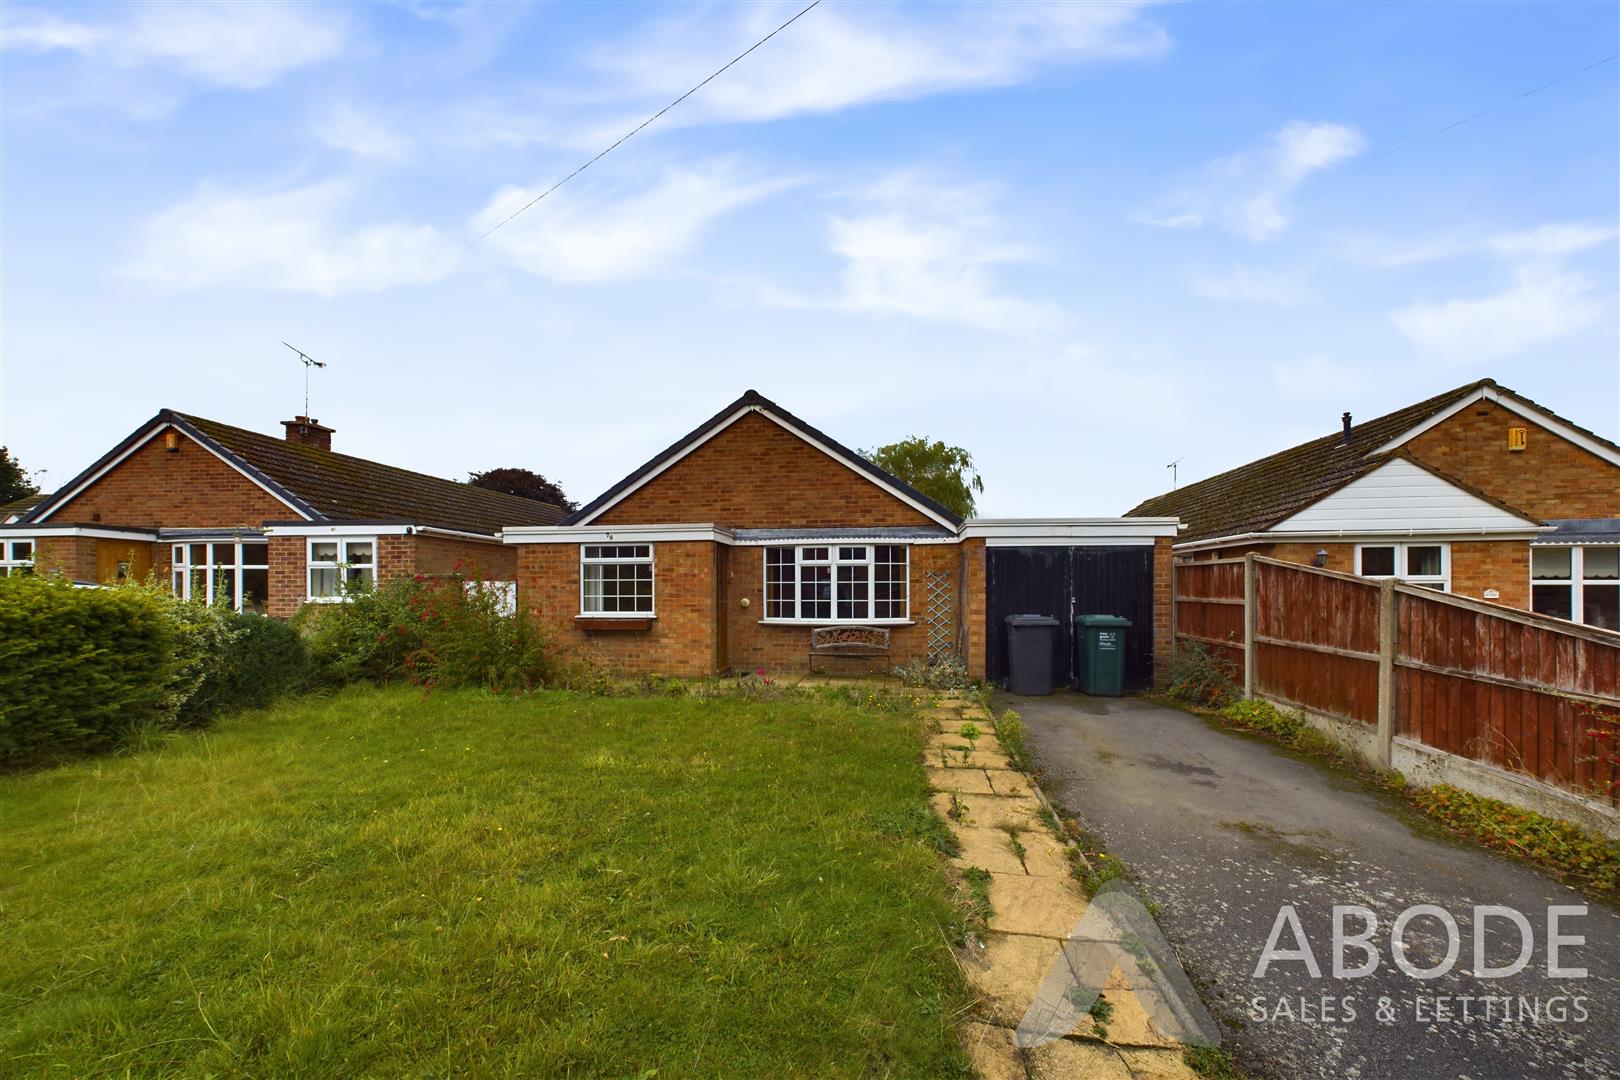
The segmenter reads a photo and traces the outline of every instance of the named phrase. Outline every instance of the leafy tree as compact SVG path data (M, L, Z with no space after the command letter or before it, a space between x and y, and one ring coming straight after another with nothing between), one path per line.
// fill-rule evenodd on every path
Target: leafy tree
M0 505L37 493L38 489L16 458L11 455L6 447L0 446Z
M577 510L579 506L567 497L561 488L540 474L523 468L508 467L469 473L469 483L477 487L550 503L570 512Z
M975 494L984 492L983 482L973 466L971 454L964 449L922 437L911 437L865 452L864 456L883 469L962 517L972 517L975 507Z

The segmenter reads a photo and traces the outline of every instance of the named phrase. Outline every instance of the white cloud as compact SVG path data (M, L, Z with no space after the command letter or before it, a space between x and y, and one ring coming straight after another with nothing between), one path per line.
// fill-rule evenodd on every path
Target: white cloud
M845 260L839 296L828 305L854 311L899 314L997 330L1030 330L1054 327L1063 321L1055 308L1002 293L991 270L997 265L1029 259L1028 251L997 239L998 222L988 209L995 193L990 186L932 187L912 175L892 176L861 193L860 211L831 217L828 223L829 249Z
M324 296L430 281L441 277L457 254L456 246L429 226L389 223L346 229L337 224L340 216L355 201L353 189L341 181L328 182L270 192L233 193L205 187L194 198L153 215L141 226L138 253L126 270L135 277L174 287L242 286L317 293Z
M495 232L483 243L507 255L520 269L558 281L589 282L636 276L663 268L688 251L715 220L729 212L763 198L793 181L745 179L731 165L711 164L699 168L671 168L654 185L620 198L617 193L589 195L564 188ZM544 190L507 186L498 191L472 223L479 234L501 222Z
M1144 224L1190 229L1214 224L1255 243L1270 239L1289 229L1295 220L1288 199L1309 176L1360 153L1367 144L1358 129L1339 124L1294 120L1272 135L1263 146L1212 161L1198 177L1169 200L1168 208L1137 218Z
M330 146L364 157L397 158L403 154L406 144L403 138L391 130L375 115L349 103L338 103L327 108L316 121L315 132L320 140Z
M75 21L29 8L7 8L0 29L0 46L36 52L63 50L81 54L92 62L123 69L151 66L172 69L203 83L248 90L266 85L288 71L333 57L341 49L346 35L343 23L328 13L301 5L250 2L178 3L143 3L119 10L119 17L106 25Z
M1614 226L1578 222L1546 224L1531 230L1497 235L1489 240L1489 246L1503 255L1526 258L1557 258L1614 240L1618 233Z
M1170 47L1166 31L1142 17L1142 2L1107 4L982 4L937 6L914 16L891 4L821 5L660 121L661 126L770 120L799 114L829 112L873 102L907 100L947 91L1015 85L1050 67L1089 61L1159 57ZM755 3L741 7L705 7L657 22L630 39L596 51L590 64L602 78L599 104L613 109L612 117L599 117L572 138L589 144L620 133L649 102L663 102L691 88L723 61L739 53L784 21L785 9L777 4Z
M1512 285L1498 294L1471 299L1415 303L1392 314L1399 330L1420 347L1450 358L1473 361L1510 355L1585 329L1602 316L1602 306L1592 297L1593 285L1587 277L1549 265L1519 267Z
M1255 270L1239 265L1234 265L1224 272L1206 271L1195 274L1192 281L1193 291L1198 295L1211 299L1280 305L1291 305L1303 302L1306 297L1304 284L1299 275L1285 272Z

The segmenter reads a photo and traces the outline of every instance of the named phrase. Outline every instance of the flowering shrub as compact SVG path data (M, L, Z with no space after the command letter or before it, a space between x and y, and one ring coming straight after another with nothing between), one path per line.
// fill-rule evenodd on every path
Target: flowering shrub
M942 690L964 689L970 687L973 681L962 661L954 655L946 655L932 662L921 660L895 667L892 672L906 686Z
M1414 804L1450 827L1490 846L1554 868L1605 892L1620 889L1620 842L1586 831L1574 824L1445 785L1439 785L1410 793Z
M506 614L503 594L457 572L451 576L399 578L372 589L352 591L341 605L307 606L298 615L321 681L332 684L405 680L427 688L471 687L502 691L525 691L555 681L558 671L547 639L526 613Z
M1171 667L1167 692L1172 697L1191 704L1214 708L1220 708L1237 695L1238 689L1235 680L1235 669L1231 663L1213 655L1199 643L1193 643L1183 648L1179 646Z

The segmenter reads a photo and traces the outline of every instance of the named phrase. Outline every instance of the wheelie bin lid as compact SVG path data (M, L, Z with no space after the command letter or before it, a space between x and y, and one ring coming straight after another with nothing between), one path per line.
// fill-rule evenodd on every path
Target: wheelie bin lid
M1083 626L1122 627L1130 627L1132 624L1130 620L1120 616L1101 614L1082 614L1075 617L1076 624Z

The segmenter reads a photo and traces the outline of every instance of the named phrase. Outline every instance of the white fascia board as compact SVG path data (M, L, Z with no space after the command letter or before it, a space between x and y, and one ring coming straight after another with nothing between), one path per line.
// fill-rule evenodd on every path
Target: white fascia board
M474 532L427 526L416 526L415 531L416 535L427 536L438 536L497 544L502 542L500 536L496 534Z
M1041 537L989 536L984 538L987 548L1026 547L1152 547L1156 541L1154 537L1131 535L1120 535L1112 537L1067 537L1055 536Z
M37 537L86 537L102 539L120 539L156 542L160 539L155 530L124 530L106 527L64 526L45 526L18 523L6 526L0 533L0 537L19 538L25 539Z
M1018 541L1025 545L1039 542L1079 544L1086 540L1094 544L1123 543L1129 538L1138 538L1150 544L1155 537L1175 537L1181 528L1179 519L1172 517L1119 517L1115 518L975 518L965 522L960 531L962 539L983 538L987 541Z
M1206 550L1251 543L1292 543L1359 542L1363 543L1398 542L1413 539L1452 542L1491 540L1531 540L1553 530L1555 526L1519 527L1511 529L1482 529L1470 531L1416 529L1367 531L1347 530L1300 533L1252 532L1178 543L1173 545L1173 550L1180 553Z
M805 432L788 424L760 405L751 404L736 410L709 431L620 493L611 501L594 511L590 517L578 524L586 525L652 481L750 413L758 413L872 484L879 487L937 523L948 528L955 528L956 524L923 505L912 497L875 477Z
M268 525L262 530L265 536L323 537L327 536L348 537L400 536L422 531L409 524L329 524L318 522L292 524Z
M955 545L961 542L958 536L937 537L900 537L875 535L871 536L850 535L835 537L816 537L810 536L767 539L753 539L731 540L726 542L739 547L813 547L846 546L883 546Z
M1533 406L1512 395L1504 394L1492 387L1482 387L1418 425L1402 433L1371 452L1368 457L1389 453L1480 401L1490 401L1556 434L1614 465L1620 466L1620 453L1576 429L1558 417Z
M192 443L202 448L285 506L299 517L308 519L308 514L227 457L219 453L205 443L195 439L172 423L166 422L156 426L146 437L139 440L110 462L61 498L54 500L55 504L40 517L41 522L48 518L114 469L129 457L166 430L174 429Z
M730 545L735 542L731 531L711 523L684 523L652 525L590 525L509 527L501 533L502 542L510 544L551 543L584 544L625 544L693 541L707 541Z

